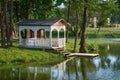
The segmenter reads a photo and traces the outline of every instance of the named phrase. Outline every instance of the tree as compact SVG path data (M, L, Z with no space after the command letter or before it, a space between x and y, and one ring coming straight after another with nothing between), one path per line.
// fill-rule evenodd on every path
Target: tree
M120 8L120 0L116 0L115 2L115 6L117 6L115 9L115 11L112 11L111 22L112 23L120 23L120 14L119 16Z
M85 46L86 46L85 40L85 36L87 24L88 16L88 4L87 6L88 0L83 0L85 1L84 8L83 20L83 24L81 28L81 35L80 48L79 52L84 53L86 52Z
M39 19L50 19L51 18L53 14L51 14L52 12L53 7L54 9L54 1L52 0L30 0L29 2L31 3L26 2L29 4L29 15L30 17L28 18ZM24 0L23 1L24 3ZM21 3L22 3L22 2L21 1Z
M81 8L82 4L80 3L83 1L75 0L66 0L68 1L64 2L65 6L64 11L65 9L65 13L64 13L66 17L63 18L67 19L67 21L72 25L68 27L67 26L66 37L68 36L68 29L70 33L71 30L73 34L74 33L75 38L74 43L73 53L74 52L76 52L76 48L78 36L79 30L80 32L81 19L80 19L82 15L81 12L82 14L82 9ZM65 14L66 12L67 9L67 14ZM67 43L67 38L66 41Z
M111 16L115 14L117 11L118 13L118 4L117 6L115 0L105 0L107 1L103 0L100 0L99 5L98 3L99 9L96 11L98 12L100 16L98 18L98 25L101 26L106 26L107 24L107 18L111 18Z
M1 34L1 46L4 47L5 47L5 27L3 25L3 16L1 15L3 15L2 11L3 13L2 8L2 2L0 2L0 22Z
M68 0L68 1L67 5L68 3L67 8L67 20L69 23L70 11L70 3L71 5L70 0ZM70 26L67 26L66 33L66 44L68 41L68 27Z
M15 9L15 13L16 17L15 15L16 19L17 23L18 22L20 17L19 18L20 11L19 13L20 7L19 9L20 5L19 6L20 1L19 0L15 0L14 3Z
M9 37L9 45L12 46L12 38L13 26L13 15L12 17L13 13L12 15L13 9L13 0L10 0L10 24Z
M80 18L81 17L80 14L82 13L82 9L79 7L82 7L82 3L81 5L82 1L74 0L72 0L71 3L71 11L72 15L71 19L72 23L71 21L72 25L72 28L75 35L74 45L73 52L76 52L76 47L78 38L78 34L80 29L80 21L81 23Z
M4 0L4 19L6 30L7 43L8 46L9 44L9 30L8 17L8 7L7 9L8 4L8 0Z
M13 13L12 15L13 9L13 1L11 0L5 0L4 3L4 19L6 28L6 32L7 44L8 46L12 46L12 32L13 30L12 31L13 27L12 23L13 23L12 17ZM8 5L9 4L11 5ZM10 17L9 18L9 16L10 16Z

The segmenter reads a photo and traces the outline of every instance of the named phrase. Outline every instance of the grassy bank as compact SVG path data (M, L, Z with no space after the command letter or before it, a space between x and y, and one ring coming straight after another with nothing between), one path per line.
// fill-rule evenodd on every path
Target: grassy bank
M21 63L36 62L41 62L42 64L45 63L49 63L58 61L63 60L63 56L59 54L50 52L48 51L46 51L38 49L30 49L20 48L18 44L18 41L14 42L14 43L12 47L0 48L0 63L8 63L6 64L13 63Z
M36 50L32 49L34 50L20 48L16 47L11 47L9 48L1 48L0 51L0 63L9 63L24 62L39 62L37 61L44 62L49 62L47 61L51 62L57 60L55 59L59 59L57 58L61 56L58 54L53 53L40 50Z

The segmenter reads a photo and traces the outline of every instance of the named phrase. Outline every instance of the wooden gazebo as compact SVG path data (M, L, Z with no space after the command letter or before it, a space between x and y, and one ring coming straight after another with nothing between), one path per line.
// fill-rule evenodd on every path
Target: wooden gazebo
M65 20L61 19L53 20L31 20L26 19L22 20L22 21L18 23L19 29L19 42L20 46L28 48L42 48L47 49L56 48L65 47L66 41L66 27L68 24ZM60 35L61 33L61 37Z

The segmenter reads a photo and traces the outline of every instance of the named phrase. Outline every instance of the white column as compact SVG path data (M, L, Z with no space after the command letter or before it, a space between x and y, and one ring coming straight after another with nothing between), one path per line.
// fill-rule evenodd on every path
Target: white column
M50 40L50 44L49 42L51 49L52 47L52 30L48 31L50 32L49 36Z
M58 33L58 48L59 46L59 31L57 31Z
M36 43L37 35L37 31L34 31L34 47L36 47Z
M22 40L21 35L21 31L19 27L19 44L21 44L21 38Z
M64 28L64 46L67 46L65 45L66 43L66 30Z

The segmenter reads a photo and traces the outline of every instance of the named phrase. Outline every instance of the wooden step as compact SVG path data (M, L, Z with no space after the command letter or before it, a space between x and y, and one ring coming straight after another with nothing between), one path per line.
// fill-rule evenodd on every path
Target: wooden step
M55 49L53 50L59 51L63 51L65 49Z
M66 51L60 51L61 55L62 54Z

